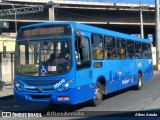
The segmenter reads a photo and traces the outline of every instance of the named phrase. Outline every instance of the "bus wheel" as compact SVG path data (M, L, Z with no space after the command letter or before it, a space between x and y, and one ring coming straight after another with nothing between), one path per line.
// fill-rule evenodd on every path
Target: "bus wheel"
M142 76L139 72L138 74L138 79L136 87L137 90L140 90L142 87Z
M103 97L102 90L102 86L100 82L98 82L96 86L95 94L93 100L92 98L92 103L94 106L98 106L102 101Z

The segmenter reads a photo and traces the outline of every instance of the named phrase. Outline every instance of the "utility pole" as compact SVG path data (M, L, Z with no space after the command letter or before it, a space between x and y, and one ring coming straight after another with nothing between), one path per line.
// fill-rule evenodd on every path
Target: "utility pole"
M156 22L155 20L156 24L156 49L157 53L156 57L157 63L158 71L160 71L160 63L159 65L160 61L160 32L159 19L159 0L155 0L155 13L156 11L155 15L156 19L155 17Z
M49 8L49 21L51 22L55 21L55 5L53 1L52 1L47 4L52 7Z
M143 15L142 11L143 11L141 4L140 5L140 18L141 30L141 37L144 38L144 34L143 23Z
M51 8L49 8L49 21L53 22L54 20L55 22L55 9L53 4Z

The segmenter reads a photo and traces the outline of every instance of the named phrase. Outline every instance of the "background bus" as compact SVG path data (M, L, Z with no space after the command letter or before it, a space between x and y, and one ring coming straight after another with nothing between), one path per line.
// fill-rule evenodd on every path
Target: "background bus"
M142 88L142 83L152 78L153 72L151 53L151 43L149 40L129 35L85 25L72 22L45 22L47 23L42 23L25 26L19 29L16 42L15 65L15 84L14 90L15 100L18 102L38 102L50 104L77 104L89 100L91 100L94 105L99 105L103 99L103 95L132 86L134 86L138 89Z

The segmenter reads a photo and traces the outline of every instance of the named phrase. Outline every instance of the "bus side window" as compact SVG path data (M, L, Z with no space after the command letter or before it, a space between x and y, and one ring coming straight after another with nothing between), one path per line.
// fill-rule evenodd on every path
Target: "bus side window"
M135 42L135 53L136 51L135 56L137 58L142 58L142 47L141 42Z
M103 59L103 39L102 35L94 34L92 34L92 53L93 59L97 59L95 60L99 59Z
M134 41L128 40L126 41L127 47L127 54L126 52L127 58L131 59L135 58L135 53L134 48L135 44L134 46Z
M81 40L80 36L76 36L75 41L75 49L76 61L77 63L81 61L81 56L80 58L81 54L80 56L81 52L82 54L80 45L81 43L80 44Z
M118 57L119 59L123 59L126 58L126 44L124 39L117 38L116 40L117 42L117 51Z
M115 43L115 39L114 38L109 36L105 36L105 40L104 45L105 53L104 54L106 59L115 59L116 58L116 54Z
M142 43L142 58L146 59L147 57L148 59L148 52L149 54L148 49L148 44L146 43Z

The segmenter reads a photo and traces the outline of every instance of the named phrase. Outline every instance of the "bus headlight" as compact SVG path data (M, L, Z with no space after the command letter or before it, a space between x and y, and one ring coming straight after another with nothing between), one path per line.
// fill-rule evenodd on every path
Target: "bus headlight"
M15 86L18 87L20 86L19 83L16 83Z
M65 91L69 89L69 86L71 86L72 80L67 81L64 85L61 86L56 90L61 91Z
M64 86L67 88L68 86L69 88L69 83L66 83Z
M15 80L15 85L16 89L20 91L24 91L24 89L22 85L16 81Z

